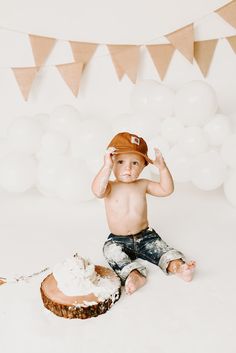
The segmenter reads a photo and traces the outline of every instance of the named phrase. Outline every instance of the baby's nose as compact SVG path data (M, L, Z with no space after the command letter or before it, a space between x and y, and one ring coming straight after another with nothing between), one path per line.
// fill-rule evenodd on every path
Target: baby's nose
M128 170L128 172L131 168L130 164L126 164L125 166L125 170Z

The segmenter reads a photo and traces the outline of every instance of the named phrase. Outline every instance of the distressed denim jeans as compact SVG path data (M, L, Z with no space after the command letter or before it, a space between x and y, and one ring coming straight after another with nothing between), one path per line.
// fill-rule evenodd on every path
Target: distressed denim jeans
M147 269L138 259L146 260L160 267L166 275L167 273L168 275L167 268L170 261L178 259L185 261L184 255L182 253L166 244L156 232L153 228L148 228L136 234L124 236L115 235L111 233L104 245L103 250L104 255L110 266L114 270L124 283L130 272L137 269L145 278L147 274Z

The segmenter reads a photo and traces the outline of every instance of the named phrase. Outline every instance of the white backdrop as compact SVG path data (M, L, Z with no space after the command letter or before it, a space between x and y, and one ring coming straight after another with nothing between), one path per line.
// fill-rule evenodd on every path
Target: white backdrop
M226 23L217 15L212 12L230 1L223 0L199 1L194 0L168 1L148 0L140 4L132 0L119 2L104 0L97 2L92 0L88 1L77 1L73 0L57 2L53 0L49 1L10 0L2 5L0 10L0 46L1 50L0 69L0 136L4 136L6 129L15 117L24 114L50 113L52 109L59 104L72 104L82 112L99 115L104 117L128 112L130 108L129 103L129 94L134 85L126 78L119 82L106 47L100 45L84 73L78 98L74 98L71 92L62 79L54 65L73 61L72 54L67 40L74 40L119 43L157 43L164 42L163 34L168 33L192 22L195 24L195 36L197 40L222 37L236 34L236 30ZM217 93L219 105L223 112L229 114L236 111L236 103L233 93L236 89L236 80L231 80L236 74L236 57L227 41L222 39L218 43L210 70L206 81L212 85ZM10 67L34 65L33 57L26 32L41 35L48 35L59 38L44 67L36 78L28 102L24 102ZM170 87L176 89L180 87L186 82L197 79L204 79L195 62L192 66L180 53L176 51L172 60L167 74L164 83ZM139 71L138 79L155 79L160 82L159 76L144 46L141 51L142 58Z
M149 283L131 297L123 295L118 303L106 314L92 320L62 320L43 309L38 289L43 277L35 277L27 282L11 283L1 286L0 314L1 338L1 348L4 353L49 353L53 352L88 353L95 352L106 353L113 349L113 353L149 352L206 353L236 353L234 333L235 319L235 270L235 211L223 196L222 188L207 193L185 183L177 183L175 192L171 198L149 198L149 220L168 243L183 251L186 256L197 261L198 270L193 282L188 286L174 276L167 278L149 263ZM222 20L216 14L206 15L229 1L220 0L148 0L144 1L124 0L59 0L9 0L0 3L0 41L0 142L12 120L21 115L31 115L51 112L58 105L69 104L78 108L81 112L109 119L113 116L131 111L129 100L133 85L126 77L119 82L105 46L100 46L84 74L79 95L76 100L53 65L73 61L68 39L105 41L111 38L111 42L156 43L163 40L162 35L194 21L196 40L236 35L236 30ZM103 203L94 201L75 204L71 202L60 202L55 198L46 198L34 190L24 193L24 197L0 189L1 238L0 276L29 275L66 258L77 251L97 264L107 265L102 254L102 248L107 232ZM206 82L210 83L216 91L220 109L225 113L236 112L235 92L236 88L236 57L226 40L220 40ZM28 102L24 102L9 66L34 66L33 57L26 32L57 37L65 40L59 40L34 84ZM192 65L179 53L175 52L164 82L170 88L177 89L190 80L203 80L197 64ZM160 79L146 50L142 47L142 57L138 79ZM96 125L98 135L104 137ZM13 175L10 162L9 175ZM76 186L79 180L76 175Z
M138 2L134 0L120 0L119 2L115 0L68 0L70 1L44 0L39 1L31 0L10 0L1 7L0 21L1 25L22 31L65 39L105 43L128 43L139 44L164 35L201 18L228 3L230 0L177 0L168 0L164 1L160 0L147 0L144 2Z

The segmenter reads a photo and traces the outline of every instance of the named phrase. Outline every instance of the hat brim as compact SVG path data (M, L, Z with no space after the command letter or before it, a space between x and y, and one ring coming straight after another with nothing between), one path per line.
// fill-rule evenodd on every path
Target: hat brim
M141 156L145 159L146 163L146 165L150 164L148 163L153 164L153 161L145 155L140 152L132 150L127 150L123 151L125 150L120 151L118 150L112 153L112 154L116 155L120 154L124 154L128 153L137 154Z

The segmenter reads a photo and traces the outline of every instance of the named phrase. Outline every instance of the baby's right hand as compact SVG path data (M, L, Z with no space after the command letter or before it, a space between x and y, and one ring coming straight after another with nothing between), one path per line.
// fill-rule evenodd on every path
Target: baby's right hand
M113 167L113 160L112 158L113 154L116 150L117 149L113 147L109 147L106 151L104 158L104 162L105 166L112 167Z

